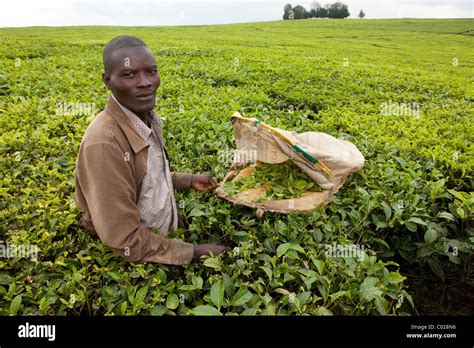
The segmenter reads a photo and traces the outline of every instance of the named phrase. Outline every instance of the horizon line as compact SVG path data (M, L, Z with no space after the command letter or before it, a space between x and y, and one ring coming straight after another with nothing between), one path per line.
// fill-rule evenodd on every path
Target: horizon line
M218 26L242 24L262 23L281 22L285 22L311 20L324 20L326 21L335 20L339 21L344 20L371 21L372 20L466 20L470 19L474 20L474 17L410 17L394 18L390 17L390 18L340 18L310 18L290 20L286 20L280 19L265 21L236 22L230 23L201 24L193 24L185 25L181 24L173 25L86 25L47 25L25 26L12 26L4 27L0 26L0 29L17 29L40 28L69 28L80 27L135 27L139 28L156 27L186 27L209 26Z

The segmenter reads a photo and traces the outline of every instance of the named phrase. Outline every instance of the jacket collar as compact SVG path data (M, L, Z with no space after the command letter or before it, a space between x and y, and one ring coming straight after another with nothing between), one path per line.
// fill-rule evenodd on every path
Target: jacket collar
M125 114L118 103L110 96L108 99L106 107L106 111L118 124L124 133L133 150L135 154L141 151L150 145L142 138L134 126Z

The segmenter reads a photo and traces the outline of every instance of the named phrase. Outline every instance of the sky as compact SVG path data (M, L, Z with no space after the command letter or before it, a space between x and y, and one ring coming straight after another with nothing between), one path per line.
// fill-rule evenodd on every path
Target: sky
M217 24L267 21L282 19L283 7L287 2L295 6L299 4L310 10L311 0L153 0L0 0L0 27L47 26L94 25L135 26L159 26ZM342 0L349 8L352 18L356 18L361 8L365 13L367 19L384 18L474 18L474 0ZM331 0L327 1L318 1L322 4L337 2Z

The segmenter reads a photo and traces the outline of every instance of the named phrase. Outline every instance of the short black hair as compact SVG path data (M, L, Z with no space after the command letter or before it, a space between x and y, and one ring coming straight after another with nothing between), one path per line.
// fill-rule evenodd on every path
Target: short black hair
M122 48L135 47L148 47L142 40L134 36L127 35L123 35L114 38L108 42L104 48L103 53L103 59L104 71L107 73L110 69L110 59L113 53L117 50Z

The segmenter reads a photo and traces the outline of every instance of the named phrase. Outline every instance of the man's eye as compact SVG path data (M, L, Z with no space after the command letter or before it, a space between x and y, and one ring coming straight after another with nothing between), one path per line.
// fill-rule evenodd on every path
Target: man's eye
M126 77L130 77L134 75L134 73L132 72L126 72L128 73L124 73L122 76Z
M154 69L150 70L150 73L155 74L157 73L157 69Z

